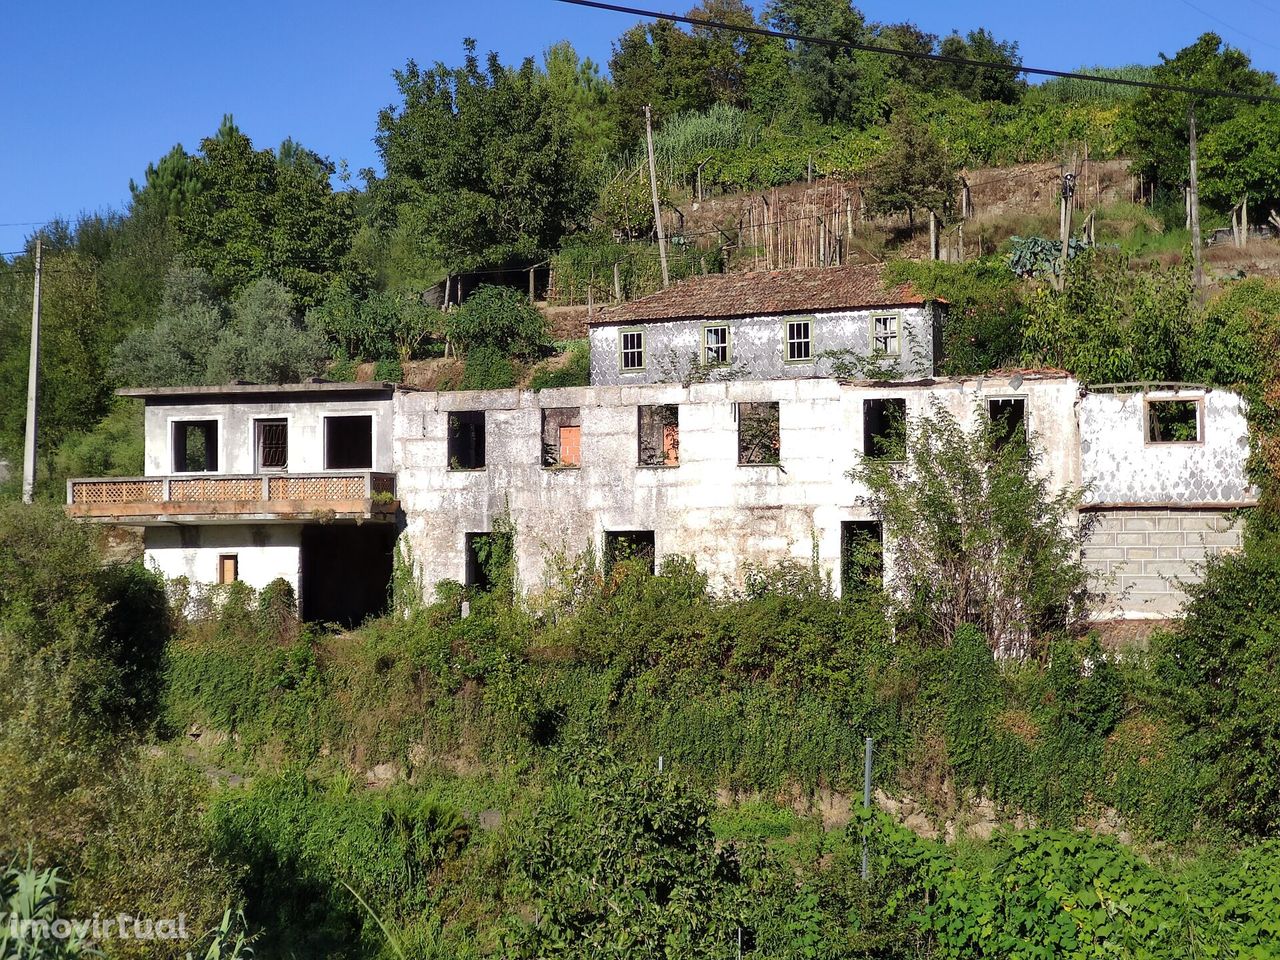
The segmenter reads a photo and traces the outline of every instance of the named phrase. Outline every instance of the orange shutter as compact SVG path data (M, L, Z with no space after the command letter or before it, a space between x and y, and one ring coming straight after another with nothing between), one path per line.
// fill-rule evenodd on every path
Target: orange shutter
M665 465L672 466L679 464L679 449L678 428L677 424L665 424L663 431L663 448Z
M581 461L580 448L580 426L576 425L570 426L561 426L559 434L560 446L559 464L565 466L580 466Z

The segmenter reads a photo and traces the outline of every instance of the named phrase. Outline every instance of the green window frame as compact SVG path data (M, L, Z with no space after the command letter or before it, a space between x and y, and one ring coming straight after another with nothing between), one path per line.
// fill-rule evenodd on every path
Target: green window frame
M621 372L626 373L643 371L646 365L645 342L645 333L641 330L620 330L618 343L619 357L619 368Z
M890 314L877 314L871 317L869 322L871 351L873 355L894 356L900 356L902 332L901 315L897 313Z
M731 333L729 324L708 324L703 326L703 363L707 366L725 366L731 362Z
M813 331L813 317L785 321L783 329L784 337L784 360L788 363L813 363L812 335Z

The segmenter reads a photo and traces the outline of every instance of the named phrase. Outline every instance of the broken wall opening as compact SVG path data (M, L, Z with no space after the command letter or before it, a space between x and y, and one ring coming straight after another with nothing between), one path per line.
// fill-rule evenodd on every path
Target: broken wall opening
M879 590L883 583L883 527L881 521L869 520L857 520L841 522L840 573L842 596L850 596L869 589Z
M581 466L581 416L579 407L564 407L560 408L542 408L542 466L555 468L576 468Z
M1147 442L1152 443L1192 443L1202 441L1202 401L1195 399L1147 399Z
M310 622L333 622L349 628L357 626L370 617L385 614L388 604L396 532L393 525L331 523L306 525L302 529L300 567L300 611L303 619Z
M869 458L896 461L905 459L906 435L906 402L904 398L890 398L867 399L863 401L864 455Z
M656 545L655 532L651 530L634 530L630 531L606 531L604 535L604 563L606 571L611 570L619 563L625 563L646 569L652 575L655 571Z
M486 466L485 455L485 411L459 411L447 413L448 434L447 443L447 457L449 470L471 470L482 469Z
M465 534L466 562L465 585L479 592L490 592L496 588L510 589L514 576L514 534L509 531L494 531L469 533Z
M1000 450L1016 439L1020 439L1025 443L1026 435L1026 399L1018 397L988 398L987 407L991 430L992 445L995 450Z
M738 418L738 465L775 465L780 463L780 411L778 401L765 402L742 402L735 405Z
M173 425L173 442L174 464L173 468L175 473L193 472L214 472L218 470L218 422L214 420L202 420L198 421L176 421Z
M645 466L678 466L680 461L679 454L679 405L642 405L638 408L638 464Z
M373 419L371 415L346 415L326 417L324 423L324 445L325 469L371 469L373 460Z

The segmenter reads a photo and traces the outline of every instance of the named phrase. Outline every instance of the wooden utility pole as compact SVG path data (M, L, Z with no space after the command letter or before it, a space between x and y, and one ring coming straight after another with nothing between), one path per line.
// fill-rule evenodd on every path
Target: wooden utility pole
M665 244L665 237L661 214L660 204L656 176L656 167L651 124L651 105L645 105L645 110L648 163L651 187L651 191L659 250L663 287L669 286L669 275Z
M1190 220L1193 255L1193 272L1195 289L1200 289L1203 284L1203 271L1201 253L1201 234L1198 195L1198 155L1195 110L1194 100L1189 108L1189 131L1190 177L1189 184L1191 213Z
M24 467L22 493L23 502L29 504L33 502L36 468L38 393L39 381L39 355L41 292L42 240L37 236L35 247L35 258L31 334L29 356L28 387L24 450Z
M1073 170L1069 172L1064 172L1062 181L1060 217L1061 256L1061 269L1059 275L1058 289L1063 289L1065 285L1070 252L1070 237L1072 217L1072 200L1074 193L1076 175ZM1075 161L1073 156L1072 166L1074 169Z

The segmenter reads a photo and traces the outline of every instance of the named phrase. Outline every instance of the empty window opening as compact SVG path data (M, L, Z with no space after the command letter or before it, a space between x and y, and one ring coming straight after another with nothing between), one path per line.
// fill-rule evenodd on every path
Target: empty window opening
M1001 450L1009 443L1019 438L1025 443L1026 402L1024 398L988 398L988 412L991 429L992 445L995 450Z
M811 332L811 323L808 319L786 322L786 354L788 362L798 362L811 360L812 355Z
M780 415L778 402L745 402L736 404L738 419L738 461L740 465L780 464Z
M906 433L906 407L904 398L878 398L863 400L864 440L864 455L873 459L901 460L905 458Z
M621 331L620 336L620 365L622 371L636 371L643 370L645 366L644 333L640 331Z
M872 318L872 342L873 352L878 354L895 355L900 354L900 318L896 315L887 315Z
M372 469L373 443L372 439L373 419L370 415L325 417L325 469Z
M677 405L643 405L638 407L638 464L645 466L679 466L679 409Z
M581 427L580 408L576 407L544 408L542 412L542 466L555 468L576 468L581 466Z
M448 466L450 470L477 470L485 467L485 411L461 411L447 413L448 436L447 441Z
M1201 401L1194 400L1166 399L1168 400L1147 400L1147 440L1151 443L1182 443L1197 442L1202 439Z
M604 561L606 570L612 570L617 564L624 563L641 568L651 574L655 572L655 533L651 530L646 531L606 531L604 537Z
M173 428L174 473L192 472L212 472L218 470L218 423L214 420L184 421L175 422Z
M730 360L730 340L729 328L726 324L703 327L704 362L710 366L718 366L727 365Z
M868 589L881 589L883 577L883 528L879 521L866 520L862 521L846 521L841 523L841 564L840 571L842 595L847 597Z
M218 557L218 572L217 583L221 585L229 584L238 581L238 556L234 554L225 554Z
M261 419L255 421L255 455L256 467L259 472L267 471L286 470L288 463L288 425L286 419Z
M497 589L509 590L514 582L514 537L510 531L469 533L465 534L466 558L466 586L480 592L487 592Z

